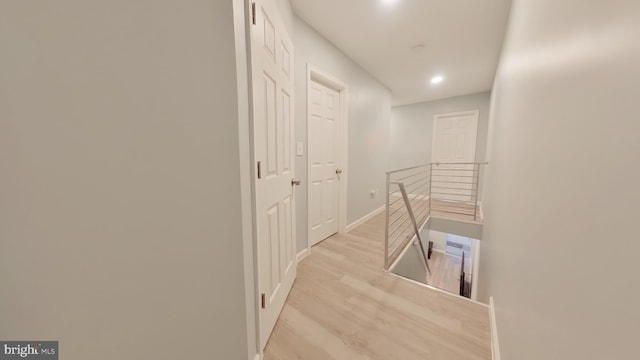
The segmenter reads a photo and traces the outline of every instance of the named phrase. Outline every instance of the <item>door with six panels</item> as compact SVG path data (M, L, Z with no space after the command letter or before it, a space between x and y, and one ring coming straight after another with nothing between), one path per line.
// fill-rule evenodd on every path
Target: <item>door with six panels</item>
M294 173L293 164L293 63L294 56L292 43L281 20L275 4L272 0L256 0L252 5L251 43L252 69L254 157L256 163L255 198L258 265L258 284L260 295L260 346L264 349L296 277L295 222L295 202L293 184Z

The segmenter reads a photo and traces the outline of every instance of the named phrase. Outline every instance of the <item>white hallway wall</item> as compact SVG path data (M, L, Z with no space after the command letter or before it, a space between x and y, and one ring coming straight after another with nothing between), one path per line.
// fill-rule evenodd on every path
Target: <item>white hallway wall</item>
M307 107L306 103L307 93L307 63L310 63L347 83L349 87L349 133L347 223L351 223L384 205L385 173L388 167L389 129L391 106L391 96L390 91L299 18L294 15L295 77L295 94L296 98L295 119L295 139L304 143L305 153L304 157L296 157L296 176L302 180L302 184L296 188L297 239L299 252L307 247L307 146L307 129L306 125ZM369 194L372 188L380 189L378 195L372 199Z
M294 14L290 0L264 0L266 1L270 1L275 3L278 8L281 18L291 38L293 38L294 26Z
M0 339L59 340L64 359L196 359L210 353L221 359L244 359L254 356L247 352L240 188L238 106L232 8L232 2L196 0L183 7L167 0L89 2L78 0L47 2L8 0L0 2L0 221Z
M485 185L485 216L480 277L480 298L485 301L494 295L502 358L527 360L552 359L634 359L638 357L637 337L640 332L640 290L637 269L640 251L638 216L640 173L638 162L640 158L638 99L640 92L640 2L633 0L560 1L550 0L514 0L506 41L493 92L488 175Z
M390 145L390 167L395 168L401 168L414 166L426 163L431 161L434 115L472 110L479 110L478 133L476 148L476 161L482 162L485 158L491 92L480 93L449 98L427 102L423 102L409 105L393 107L391 114Z

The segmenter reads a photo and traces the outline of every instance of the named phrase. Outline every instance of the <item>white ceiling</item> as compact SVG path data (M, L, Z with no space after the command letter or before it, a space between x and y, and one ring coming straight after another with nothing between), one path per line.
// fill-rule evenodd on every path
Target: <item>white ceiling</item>
M511 0L291 0L295 13L364 68L392 91L394 106L480 92L491 89L503 39ZM430 78L436 75L443 75L446 81L436 86L430 84ZM411 50L418 44L424 44L423 50Z

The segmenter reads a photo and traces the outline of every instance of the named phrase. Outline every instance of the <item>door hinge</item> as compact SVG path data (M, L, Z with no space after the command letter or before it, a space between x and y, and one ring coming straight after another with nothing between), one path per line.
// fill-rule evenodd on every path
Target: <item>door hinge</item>
M256 25L256 2L252 3L252 24L255 25Z
M262 309L265 309L266 307L266 298L265 293L262 293L261 296L261 305Z
M261 161L258 161L257 164L257 175L258 179L261 179L262 176L261 171Z

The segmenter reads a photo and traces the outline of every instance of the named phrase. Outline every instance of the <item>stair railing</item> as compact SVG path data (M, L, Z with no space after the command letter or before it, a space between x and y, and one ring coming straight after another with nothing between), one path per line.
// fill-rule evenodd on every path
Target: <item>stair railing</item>
M417 166L388 171L386 175L385 242L385 256L384 267L387 271L401 254L410 242L415 239L414 244L420 247L427 269L430 273L428 261L420 235L421 228L426 224L430 217L438 217L477 223L483 221L479 207L480 177L481 166L488 163L429 163Z

